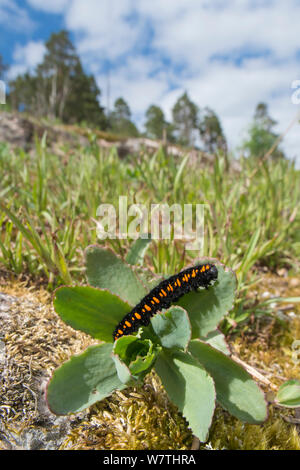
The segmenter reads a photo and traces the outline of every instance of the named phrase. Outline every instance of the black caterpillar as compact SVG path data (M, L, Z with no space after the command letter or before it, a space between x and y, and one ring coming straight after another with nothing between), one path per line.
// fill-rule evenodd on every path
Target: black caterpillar
M149 292L122 320L117 326L113 334L114 341L124 335L128 335L138 330L141 325L147 326L150 322L150 318L158 311L164 308L169 308L172 303L178 301L179 298L185 294L200 287L208 288L212 281L216 280L218 276L218 271L216 265L205 263L187 269L163 281Z

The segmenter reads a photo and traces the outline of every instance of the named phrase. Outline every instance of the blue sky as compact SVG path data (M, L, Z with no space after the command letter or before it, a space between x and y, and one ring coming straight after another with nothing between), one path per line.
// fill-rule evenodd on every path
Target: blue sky
M300 0L51 0L0 0L0 52L10 67L9 78L32 69L41 61L45 50L44 45L50 34L63 28L68 30L87 71L94 74L102 93L102 105L106 106L107 67L110 69L111 85L110 106L117 97L122 96L129 102L135 122L142 128L145 111L150 104L159 104L170 120L172 107L178 98L186 89L194 102L201 108L209 106L215 110L220 118L231 149L235 149L245 136L257 103L262 100L268 104L271 116L278 121L277 132L285 131L300 110L300 106L292 103L292 82L300 79L300 47L299 34ZM300 166L300 125L296 124L286 135L283 147L291 158L296 157Z

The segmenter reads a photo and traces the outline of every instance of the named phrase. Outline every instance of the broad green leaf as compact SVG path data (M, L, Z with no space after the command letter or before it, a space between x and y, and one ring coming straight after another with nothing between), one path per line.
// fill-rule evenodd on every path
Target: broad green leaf
M123 383L129 383L130 378L127 373L131 373L131 379L138 380L142 379L151 368L157 356L161 349L159 345L154 345L150 339L140 339L140 337L128 335L122 337L115 342L113 351L120 380L122 381L127 380ZM123 367L119 362L124 363L128 369L128 372Z
M216 349L227 355L230 355L230 350L226 342L225 336L220 332L221 331L217 329L207 334L209 335L205 336L207 337L203 337L199 338L204 342L209 344Z
M203 289L197 292L191 292L182 297L177 304L185 309L188 313L192 328L192 339L203 337L215 329L226 314L232 307L235 298L236 280L235 274L231 271L226 272L223 267L224 266L217 265L218 271L218 279L216 283L207 289Z
M60 367L55 370L47 388L47 401L50 409L53 413L61 415L78 412L90 406L94 403L110 395L116 390L120 390L125 387L118 377L114 362L111 356L112 348L112 344L102 344L87 348L81 355L74 356Z
M263 393L255 382L248 373L242 367L227 356L223 354L209 345L197 340L192 340L189 345L189 351L205 368L212 375L215 384L217 395L217 400L226 410L239 419L254 424L262 423L267 417L267 408Z
M130 304L134 306L146 295L147 291L142 284L137 278L130 266L121 260L113 251L95 245L89 247L86 252L86 272L89 284L92 286L108 290Z
M109 291L94 288L87 286L79 286L77 287L62 287L56 290L54 301L54 308L63 321L75 329L83 331L94 338L108 342L114 342L112 335L115 328L124 316L131 310L131 306Z
M213 380L203 367L191 355L178 351L165 350L159 355L155 364L155 368L170 399L179 409L188 421L189 425L193 432L202 442L206 441L213 415L215 406L215 390Z
M159 276L155 273L148 269L143 267L134 265L132 268L136 276L145 287L145 288L148 292L158 285L163 279L163 277Z
M152 327L155 333L159 338L160 344L165 348L174 348L186 349L191 337L191 325L186 311L180 307L174 306L164 313L156 314L151 320Z
M122 361L118 355L113 355L112 357L114 361L118 377L120 381L124 384L128 386L132 385L138 380L135 380L130 371L128 366Z
M300 381L295 379L289 380L280 386L276 396L275 400L279 405L292 408L296 407L300 407Z
M127 254L126 258L126 262L131 265L141 265L143 262L145 254L151 242L151 236L149 233L148 236L150 238L139 238L133 242L128 253Z

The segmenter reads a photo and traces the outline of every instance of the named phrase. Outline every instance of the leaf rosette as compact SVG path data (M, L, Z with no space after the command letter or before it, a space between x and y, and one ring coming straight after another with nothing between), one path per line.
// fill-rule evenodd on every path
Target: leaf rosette
M91 246L86 252L86 270L89 286L59 288L55 293L54 306L60 318L73 328L83 331L102 343L88 348L81 354L72 357L54 372L47 389L47 398L50 409L57 414L75 413L110 395L116 390L121 390L129 386L141 385L145 375L153 369L158 375L170 399L184 415L194 433L202 441L206 441L212 420L216 402L239 419L255 424L265 421L267 409L263 394L257 385L245 370L230 358L230 351L218 326L232 307L235 299L236 275L215 260L198 260L197 263L209 262L217 264L218 279L211 287L187 294L171 307L153 316L148 327L142 326L137 334L125 335L114 342L112 337L115 327L122 319L161 279L141 266L144 255L150 242L134 242L125 262L112 251L98 246Z

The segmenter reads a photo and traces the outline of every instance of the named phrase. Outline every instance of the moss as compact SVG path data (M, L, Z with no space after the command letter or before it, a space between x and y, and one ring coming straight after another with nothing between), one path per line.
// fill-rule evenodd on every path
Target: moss
M61 321L53 310L51 296L42 289L29 289L22 284L5 279L0 285L0 291L19 297L11 306L9 319L5 321L4 339L9 373L0 384L1 392L1 402L0 411L3 425L11 432L18 436L30 428L41 430L45 424L41 419L37 405L38 401L45 401L36 385L39 376L49 377L52 371L71 356L83 350L94 341L86 335L73 330ZM191 449L193 437L186 421L169 400L156 374L152 372L146 378L142 387L128 389L116 393L82 413L73 416L65 438L59 441L60 449ZM245 361L258 370L274 384L275 388L284 381L297 375L297 368L292 360L290 346L293 340L300 337L300 320L297 316L284 326L274 319L260 320L247 328L242 336L233 337L230 344L235 353ZM242 423L217 406L207 444L201 444L200 449L295 449L300 450L300 441L296 426L287 421L294 416L294 411L271 407L268 422L258 426Z
M262 425L251 425L237 420L219 408L216 411L212 427L210 432L209 443L213 449L248 450L300 450L300 438L296 426L287 424L283 418L292 412L284 410L284 411L275 410L270 406L269 416L268 420Z
M256 319L251 325L246 325L243 333L231 340L232 347L235 352L240 358L260 370L274 385L278 386L288 379L299 378L299 365L295 364L292 356L293 352L292 345L293 341L300 338L300 304L296 303L292 305L280 304L274 306L274 311L272 317L264 317ZM262 279L262 281L254 294L261 298L262 294L268 292L270 296L295 297L300 296L300 280L297 278L287 278L283 279L277 276L266 275ZM283 313L285 319L284 321L278 316L278 312ZM293 315L290 314L292 310Z
M102 450L107 449L114 450L129 449L133 450L152 449L190 449L193 437L184 418L178 412L175 406L170 403L155 373L151 372L146 378L144 384L141 388L136 388L114 393L113 396L91 407L87 421L71 432L68 438L62 446L61 449L95 449Z

